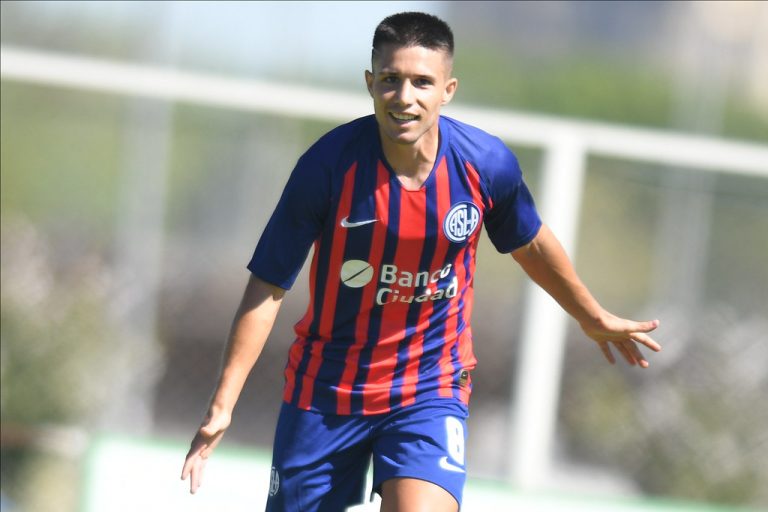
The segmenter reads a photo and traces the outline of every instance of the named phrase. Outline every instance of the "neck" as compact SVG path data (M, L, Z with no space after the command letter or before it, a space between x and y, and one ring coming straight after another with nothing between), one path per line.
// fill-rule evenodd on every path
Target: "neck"
M402 183L408 188L419 188L428 177L434 165L437 155L439 143L439 130L436 122L433 129L423 135L413 144L398 144L382 134L380 135L384 156Z

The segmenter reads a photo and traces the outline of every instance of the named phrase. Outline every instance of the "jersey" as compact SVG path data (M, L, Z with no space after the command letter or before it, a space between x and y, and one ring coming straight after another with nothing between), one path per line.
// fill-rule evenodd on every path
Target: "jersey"
M289 351L285 374L284 401L306 410L344 415L385 413L430 398L455 398L468 405L471 388L470 371L476 367L470 322L477 246L483 224L497 251L507 253L532 241L542 223L514 155L501 140L479 129L444 116L439 117L439 148L432 172L418 190L405 189L384 157L375 116L366 116L336 128L324 135L299 159L247 267L257 278L289 290L313 246L314 250L309 275L309 306L295 328L296 338Z

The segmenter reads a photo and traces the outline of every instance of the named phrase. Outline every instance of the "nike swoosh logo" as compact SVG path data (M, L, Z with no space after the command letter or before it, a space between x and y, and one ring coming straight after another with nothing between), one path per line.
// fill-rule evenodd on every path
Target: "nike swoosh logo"
M373 223L378 221L378 219L374 219L361 221L357 222L352 222L348 221L348 217L344 217L340 223L341 227L346 228L352 228L361 226Z
M443 469L456 472L465 473L464 469L448 461L448 456L443 456L439 461L439 466Z

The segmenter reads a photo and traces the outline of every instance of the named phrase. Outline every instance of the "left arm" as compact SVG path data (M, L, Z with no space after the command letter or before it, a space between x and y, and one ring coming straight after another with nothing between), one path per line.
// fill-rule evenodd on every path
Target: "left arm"
M561 245L547 225L542 225L540 231L530 243L515 250L511 254L533 281L553 297L565 311L577 320L585 334L597 343L604 356L611 364L616 363L609 344L613 344L629 364L647 368L649 364L640 351L638 345L643 345L658 353L662 348L647 333L657 328L659 324L658 320L639 322L620 318L603 309L582 282Z

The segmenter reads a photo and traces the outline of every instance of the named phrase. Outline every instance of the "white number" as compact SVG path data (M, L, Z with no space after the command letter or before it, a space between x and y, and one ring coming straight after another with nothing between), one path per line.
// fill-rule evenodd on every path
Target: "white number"
M453 417L446 417L447 447L448 453L453 460L458 464L462 466L464 465L465 452L464 439L464 429L462 423L457 419Z

